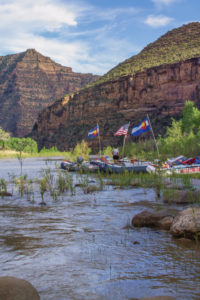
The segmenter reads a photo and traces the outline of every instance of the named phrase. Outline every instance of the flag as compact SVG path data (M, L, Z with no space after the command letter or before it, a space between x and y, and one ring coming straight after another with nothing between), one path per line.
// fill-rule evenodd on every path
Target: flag
M146 117L140 125L133 127L131 134L132 136L136 136L149 130L150 130L150 126L148 118Z
M94 138L98 136L99 136L99 127L97 124L96 127L95 127L88 132L88 138Z
M115 136L127 135L129 126L131 124L127 123L129 124L126 124L121 127L120 128L114 135Z

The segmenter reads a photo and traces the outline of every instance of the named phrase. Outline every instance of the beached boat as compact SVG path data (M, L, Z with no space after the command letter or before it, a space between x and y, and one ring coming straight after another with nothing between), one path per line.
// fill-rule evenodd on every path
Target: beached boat
M156 172L156 167L153 165L149 163L144 162L137 162L133 163L129 162L123 162L125 163L117 164L113 164L105 163L99 166L100 170L101 171L105 173L110 173L108 174L115 173L123 173L129 171L127 172L142 173L152 173Z
M180 157L170 159L166 161L164 165L162 170L168 174L178 173L179 174L191 174L200 173L200 157L195 157L187 158L183 156L178 156Z
M84 161L80 164L76 162L67 161L66 159L66 161L62 161L60 167L62 168L60 169L66 170L70 172L74 172L79 171L87 173L94 173L99 171L99 164L104 163L100 161L92 161L90 162Z
M123 173L127 171L129 172L142 173L153 173L156 171L156 167L152 164L148 162L135 162L133 163L125 161L126 162L119 162L118 164L112 163L103 162L100 160L92 160L94 161L87 162L83 162L80 164L75 163L68 161L62 161L61 164L61 168L65 170L71 171L80 171L88 173L93 172L93 173L97 172L110 173L108 174L115 173Z
M190 165L177 165L170 168L164 169L164 170L167 174L171 174L175 173L180 174L193 174L200 173L200 164L194 164Z
M61 162L60 168L64 170L66 170L72 172L80 170L80 166L77 165L77 164L67 160L65 160Z

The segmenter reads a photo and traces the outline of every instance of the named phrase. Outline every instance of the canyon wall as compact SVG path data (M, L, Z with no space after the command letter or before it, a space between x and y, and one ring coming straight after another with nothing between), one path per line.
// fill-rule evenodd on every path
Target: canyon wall
M121 145L123 137L114 137L114 133L125 123L130 122L130 130L133 125L138 125L144 118L148 114L150 118L155 134L165 134L166 126L171 123L171 117L178 118L182 111L186 100L190 100L195 102L198 108L200 103L200 57L196 57L188 60L172 64L167 64L151 68L144 71L129 75L82 90L64 98L46 109L40 114L37 122L31 135L38 141L40 148L45 147L57 146L61 150L67 150L73 147L80 141L87 138L88 131L98 123L100 128L100 132L102 147L109 145ZM89 141L89 145L94 149L98 149L98 138ZM129 135L128 139L133 141L136 139ZM152 133L148 132L143 135L149 135Z
M42 55L33 49L30 49L25 52L17 54L4 56L0 56L0 127L7 131L11 132L13 136L17 136L22 137L31 132L33 126L37 119L39 113L45 108L55 102L55 100L62 97L66 94L76 91L81 88L99 78L99 76L94 76L91 74L86 74L74 73L70 67L64 67L61 65L56 63L49 58Z

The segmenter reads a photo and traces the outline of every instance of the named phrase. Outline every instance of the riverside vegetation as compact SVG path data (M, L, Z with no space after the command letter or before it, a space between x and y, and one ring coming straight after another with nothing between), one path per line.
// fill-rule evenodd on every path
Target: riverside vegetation
M160 154L159 160L163 161L167 158L182 155L189 157L194 156L198 156L200 152L200 110L196 108L194 102L187 100L179 120L172 119L172 123L170 127L167 128L166 137L158 136L157 142ZM0 128L0 158L11 157L35 157L56 156L60 156L73 161L80 155L87 160L92 151L88 146L87 142L83 140L75 146L75 148L65 152L60 152L55 146L49 149L43 148L39 151L36 141L30 138L21 138L11 137L9 133ZM147 139L143 140L139 138L137 142L126 143L124 154L128 157L145 160L152 160L159 157L158 156L153 139ZM103 149L102 153L105 155L112 156L112 147L108 146Z
M184 108L181 119L177 121L173 119L171 127L167 128L167 137L158 137L158 144L161 155L161 160L169 156L176 156L182 154L188 156L197 156L200 152L200 111L195 107L193 102L187 101ZM32 138L13 138L0 128L0 143L2 150L15 150L14 155L18 158L20 166L21 174L20 178L15 178L14 182L18 187L20 195L27 194L27 199L29 199L33 189L33 183L27 177L22 175L23 163L23 158L29 156L52 156L61 155L70 160L74 160L81 155L84 159L88 159L91 150L88 146L87 142L83 141L75 146L75 148L68 152L59 152L56 147L49 149L43 149L38 153L37 143ZM42 171L43 177L38 181L34 180L39 184L42 204L44 201L44 194L49 192L51 196L55 198L69 190L73 195L76 189L73 183L73 178L68 172L62 173L57 165L56 167L57 173L57 179L54 178L49 169ZM106 175L104 179L108 182L119 187L124 186L132 186L155 187L159 193L166 187L161 173L153 174L136 174L128 172L122 175L118 174ZM129 157L133 157L139 159L153 159L157 157L157 153L151 140L141 142L128 144L125 148L125 154ZM175 175L169 177L171 182L175 183L173 189L177 189L181 182L182 187L191 191L193 188L191 178L200 178L199 174L185 175ZM89 183L88 174L83 176L80 172L79 184L83 189L85 193L97 190L102 189L105 183L100 172L97 176L98 185L89 189ZM0 179L0 191L3 196L7 193L7 184L4 179ZM112 146L107 146L102 153L105 155L112 155ZM178 183L176 188L176 181Z

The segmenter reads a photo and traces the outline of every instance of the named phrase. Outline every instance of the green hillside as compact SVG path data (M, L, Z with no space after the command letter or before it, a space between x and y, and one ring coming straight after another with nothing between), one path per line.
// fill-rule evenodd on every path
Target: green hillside
M194 22L182 26L176 29L171 30L154 42L145 47L140 53L124 61L116 66L94 83L91 85L95 85L124 75L132 74L145 69L164 64L173 63L184 60L194 57L200 56L200 22Z

